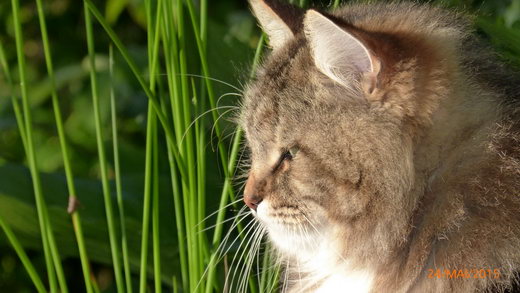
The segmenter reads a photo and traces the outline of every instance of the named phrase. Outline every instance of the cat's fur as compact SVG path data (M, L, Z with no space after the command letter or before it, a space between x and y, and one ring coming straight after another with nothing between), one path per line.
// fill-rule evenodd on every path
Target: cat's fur
M289 292L470 292L507 289L515 282L520 265L520 81L496 60L495 56L473 36L469 21L463 16L434 7L407 3L352 5L327 13L310 10L306 11L271 0L250 0L254 12L270 39L273 50L247 88L240 122L246 133L252 164L244 197L268 232L270 238L289 268L287 273ZM474 269L499 270L500 277L472 278ZM444 271L467 270L472 275L450 278ZM443 276L431 278L430 270L440 269ZM288 149L299 150L291 156Z

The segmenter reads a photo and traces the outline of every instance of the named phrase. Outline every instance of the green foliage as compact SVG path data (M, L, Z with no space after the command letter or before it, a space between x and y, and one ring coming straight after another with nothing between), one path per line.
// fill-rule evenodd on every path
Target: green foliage
M83 1L63 0L14 0L0 2L0 166L0 286L6 292L60 291L83 292L137 292L169 290L176 292L221 292L226 284L225 276L234 257L244 258L245 245L239 245L244 235L252 231L246 222L228 222L242 206L239 202L240 183L234 179L241 154L241 132L231 121L239 103L241 86L249 78L261 55L264 40L244 1L136 0ZM477 14L476 23L480 33L497 47L504 60L520 67L520 1L444 0L440 4ZM247 284L251 292L261 292L276 286L277 270L269 261L269 250L265 249L255 264ZM337 5L340 1L295 1L290 2L302 6Z

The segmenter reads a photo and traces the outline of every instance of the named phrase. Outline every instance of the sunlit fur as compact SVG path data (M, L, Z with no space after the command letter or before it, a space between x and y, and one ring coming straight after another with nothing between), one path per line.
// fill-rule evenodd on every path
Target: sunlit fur
M282 278L282 290L292 292L470 292L482 290L503 290L511 285L520 267L520 129L519 108L520 80L499 63L491 51L473 36L469 23L464 16L433 7L410 4L385 4L351 5L323 15L357 38L380 66L374 75L353 72L348 82L336 80L316 66L318 54L310 49L309 27L304 27L305 12L282 5L274 5L272 0L250 0L269 10L254 13L278 26L286 25L291 32L287 40L277 39L277 46L265 59L254 80L246 88L240 119L251 155L250 175L256 178L252 191L263 199L254 214L279 253L277 260L287 268ZM500 269L500 278L428 279L428 269L455 270ZM291 147L297 147L299 152L276 167L282 154ZM294 19L283 19L287 14Z

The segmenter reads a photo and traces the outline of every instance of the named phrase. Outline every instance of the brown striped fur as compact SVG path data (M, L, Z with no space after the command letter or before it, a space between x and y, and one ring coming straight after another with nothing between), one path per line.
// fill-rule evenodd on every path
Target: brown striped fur
M478 292L490 290L501 291L510 287L520 267L520 78L497 60L495 55L475 37L467 17L435 7L406 3L392 4L352 4L324 14L364 43L381 65L374 87L367 76L352 81L349 88L339 86L316 68L306 36L299 22L294 37L268 55L254 80L247 87L240 123L245 130L252 163L250 174L256 178L247 189L270 204L274 219L289 229L313 229L309 225L330 229L327 240L336 244L341 255L335 262L340 266L343 258L348 259L353 267L370 269L375 274L370 292ZM428 278L429 269L453 270L500 269L500 278ZM320 284L302 289L297 276L314 274L292 267L292 292L313 292ZM288 149L296 146L300 150L293 158L282 162L282 169L275 169L273 163ZM279 247L287 259L299 258ZM275 246L282 246L273 239Z

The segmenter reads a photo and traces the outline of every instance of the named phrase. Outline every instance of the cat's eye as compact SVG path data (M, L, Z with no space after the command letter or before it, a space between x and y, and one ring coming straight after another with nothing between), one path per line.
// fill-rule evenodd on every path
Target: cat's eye
M288 150L290 151L288 151L291 157L291 158L295 157L298 152L299 152L299 148L295 146L292 147Z
M282 153L282 155L280 159L280 163L287 159L290 160L294 158L300 149L294 146L290 148Z
M284 162L287 160L292 160L299 151L299 148L297 147L292 147L288 149L284 151L283 151L277 163L273 168L273 172L279 169L283 162Z
M283 152L281 159L281 162L288 159L289 160L293 159L295 157L299 150L299 148L295 146L294 146Z

